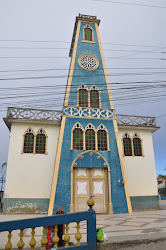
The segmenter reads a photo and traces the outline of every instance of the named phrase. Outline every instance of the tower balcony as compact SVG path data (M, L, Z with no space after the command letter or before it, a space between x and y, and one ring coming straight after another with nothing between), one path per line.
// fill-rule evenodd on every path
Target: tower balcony
M124 115L119 114L115 114L115 111L112 109L97 109L93 108L71 107L65 107L63 111L51 110L42 110L38 109L24 108L8 107L6 119L5 117L4 120L9 129L11 128L11 123L18 120L23 121L38 121L60 124L62 115L69 117L89 118L106 119L111 120L116 119L117 121L118 127L130 127L130 126L151 128L158 129L156 122L156 118L154 117L146 116Z

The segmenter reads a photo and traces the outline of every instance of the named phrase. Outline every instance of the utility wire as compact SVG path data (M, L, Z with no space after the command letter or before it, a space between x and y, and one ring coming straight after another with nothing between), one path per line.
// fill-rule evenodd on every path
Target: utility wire
M53 47L51 48L47 48L41 47L43 48L38 47L34 48L35 47L0 47L0 49L8 49L12 50L10 49L17 50L70 50L70 48L59 48L61 47L57 48ZM166 53L165 51L157 52L150 51L146 50L148 51L133 50L117 49L103 49L103 51L111 51L115 52L113 51L120 52L134 52L149 53L158 53L156 54ZM96 48L92 48L89 50L96 50ZM160 48L160 50L163 49L165 49L165 47L161 47L163 48Z
M131 5L146 7L158 8L165 9L166 8L166 6L153 5L139 4L140 3L136 4L138 3L124 2L117 1L105 0L92 0L90 1L99 2L103 2L115 4Z
M46 69L26 69L10 70L0 70L0 74L2 71L2 73L11 72L26 72L31 71L33 72L44 71L42 72L47 71L58 71L56 70L63 71L68 71L69 69L69 68L50 68ZM137 67L133 68L129 67L119 68L108 67L106 68L101 68L104 69L121 70L129 70L127 69L134 70L141 70L139 69L148 70L154 70L165 69L166 71L166 68L158 68L160 67L153 68L155 67L151 68L150 67L148 68L144 68L146 67L142 68L141 67L135 68ZM78 71L82 71L82 69L70 68L71 71L72 70Z
M0 42L23 42L38 43L67 43L71 44L71 42L65 41L48 40L23 40L19 39L21 40L7 39L9 40L4 39L0 39ZM148 47L159 48L163 48L163 45L162 47L154 45L150 45L136 44L120 43L115 43L101 42L103 43L99 43L97 44L102 44L116 46L127 46L142 47Z
M44 58L51 59L70 59L72 58L65 56L67 57L63 56L64 57L60 56L27 56L29 57L25 56L0 56L0 59L42 59L40 58L46 59ZM132 56L133 54L129 55L128 55L120 57L100 57L102 58L114 60L112 59L122 59L131 60L129 59L134 60L166 60L166 58L155 58L157 57L151 58L153 57L148 58L142 57L144 58L125 58L128 56ZM72 57L75 58L77 57ZM141 53L143 53L142 51Z
M47 76L39 76L25 77L21 77L5 78L0 78L0 81L16 80L28 80L43 79L53 79L68 78L66 77L71 78L69 77L76 78L92 78L97 76L101 76L101 77L105 78L105 75L103 74L96 74L92 75L84 75L86 76L80 75L63 75ZM112 76L112 74L107 74L108 76ZM151 83L149 82L151 81L147 82L145 83ZM165 72L161 72L164 73L165 75ZM162 82L164 82L163 80Z
M119 76L119 77L126 76L136 76L153 75L159 75L166 74L166 71L162 72L133 72L119 73L115 73L107 74L107 75L112 77ZM14 74L4 75L1 76L6 78L2 78L3 79L9 79L6 77L9 77L16 75L18 76L18 73ZM54 77L57 78L66 78L71 76L69 75L70 76L65 75L58 75ZM104 75L102 74L95 74L97 75L93 75L85 76L85 78L87 78L96 76L100 76L104 77ZM73 75L73 78L78 77L82 77L79 75ZM32 74L34 72L29 72L31 71L27 72L26 73L26 74ZM23 73L19 73L19 75L24 75L25 73L22 72ZM41 76L31 76L34 77L43 77ZM29 76L25 76L26 78L30 78ZM47 76L50 77L52 76ZM12 78L8 78L10 79ZM19 77L18 78L19 80ZM0 79L1 80L1 77Z

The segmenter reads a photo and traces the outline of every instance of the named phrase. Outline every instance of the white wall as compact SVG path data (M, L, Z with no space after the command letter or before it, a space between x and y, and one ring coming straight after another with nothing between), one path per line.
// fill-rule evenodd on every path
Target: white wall
M158 195L157 182L155 165L154 154L152 136L152 134L150 130L137 129L125 129L119 128L119 135L122 145L122 136L127 132L132 137L136 132L140 136L143 142L143 149L144 157L129 156L125 156L123 157L124 161L126 176L129 190L129 195L132 196L141 196ZM123 149L122 147L122 151L123 153Z
M48 136L47 155L37 154L21 154L24 133L30 124L20 123L13 123L12 125L10 139L7 168L7 175L5 191L5 198L50 198L51 187L56 155L57 143L59 135L60 125L46 125L34 124L31 126L36 133L41 126L46 132ZM141 196L156 195L158 194L157 187L156 173L153 148L152 135L150 130L130 129L125 129L119 128L119 136L121 140L124 133L127 132L132 136L137 132L143 141L143 147L144 157L137 157L127 156L123 157L124 161L125 169L130 196Z
M5 198L50 198L51 187L54 167L55 163L55 159L60 126L56 125L32 124L31 127L36 134L39 128L43 128L46 132L48 136L47 147L48 155L40 154L31 154L21 153L23 142L23 135L28 127L30 127L30 124L17 123L13 123L11 129L10 141L8 157L7 168L7 177L5 191Z

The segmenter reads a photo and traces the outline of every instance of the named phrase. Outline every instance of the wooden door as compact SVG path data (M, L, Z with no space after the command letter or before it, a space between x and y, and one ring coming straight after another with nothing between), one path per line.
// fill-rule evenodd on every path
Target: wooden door
M106 169L97 169L79 168L75 168L74 175L74 188L75 212L85 211L88 210L87 200L92 196L94 200L95 204L93 208L96 212L97 213L103 213L107 212L108 196L107 176L107 172Z
M82 168L78 168L76 169L75 170L75 212L79 212L88 210L88 207L87 202L89 198L89 173L88 169Z
M107 195L107 185L106 170L104 169L92 169L92 194L94 201L94 209L96 212L97 213L102 213L107 212L107 201L108 199L106 193Z

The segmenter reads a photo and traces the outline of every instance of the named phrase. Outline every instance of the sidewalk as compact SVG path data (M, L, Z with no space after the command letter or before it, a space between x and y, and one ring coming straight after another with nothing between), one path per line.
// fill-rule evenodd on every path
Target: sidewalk
M140 241L144 243L153 241L166 239L166 201L161 201L161 207L165 210L149 211L134 212L131 214L105 215L97 215L97 227L101 227L104 231L108 237L108 242L99 244L98 249L124 249L126 246L139 243ZM44 216L46 215L4 215L0 214L0 221L4 221L21 219ZM71 242L75 243L76 223L71 223L69 226L69 233ZM86 222L80 222L80 232L82 236L81 242L86 242ZM29 242L31 238L31 229L24 229L24 236L25 248L29 246ZM40 247L40 243L42 236L42 228L35 228L35 238L37 242L36 247ZM5 233L0 233L0 249L5 249L5 245L7 242L7 232L3 232ZM13 248L16 248L17 244L19 240L19 231L17 230L12 233L13 236L12 239Z

